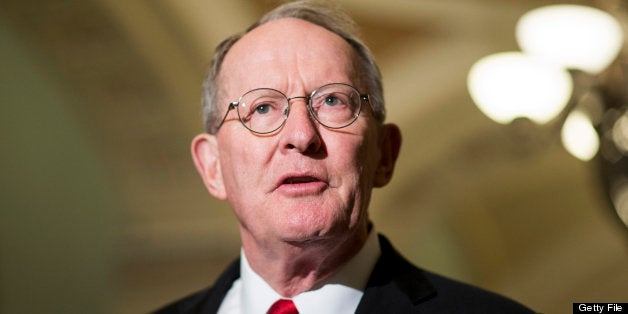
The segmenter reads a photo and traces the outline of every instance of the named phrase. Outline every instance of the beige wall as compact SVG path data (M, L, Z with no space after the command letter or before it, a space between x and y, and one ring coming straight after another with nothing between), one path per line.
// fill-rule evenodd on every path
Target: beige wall
M0 55L2 59L0 158L3 162L0 271L2 313L13 313L26 303L30 313L142 313L210 284L225 265L239 253L236 223L226 204L213 200L204 189L189 156L189 141L201 128L198 100L201 80L213 48L222 37L241 30L274 3L270 1L54 1L32 4L18 0L0 3ZM553 136L534 129L496 126L474 107L465 89L466 74L472 62L489 53L517 49L513 36L515 19L529 9L552 1L342 1L362 26L367 42L372 46L383 73L390 120L400 125L405 138L394 182L375 193L370 212L378 230L388 235L404 255L423 267L506 294L544 313L571 313L571 302L625 302L625 284L628 280L626 228L619 222L602 189L597 164L579 162L568 155Z

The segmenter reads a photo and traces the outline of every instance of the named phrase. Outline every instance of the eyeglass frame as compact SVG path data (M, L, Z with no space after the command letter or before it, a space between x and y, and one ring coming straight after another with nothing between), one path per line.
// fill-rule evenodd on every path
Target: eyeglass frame
M296 99L306 99L306 106L311 117L312 117L321 125L330 129L340 129L348 127L358 119L362 111L362 102L367 101L373 110L369 94L363 94L358 89L351 85L346 83L334 82L336 83L328 83L320 86L313 90L309 95L288 97L285 93L273 88L264 88L266 87L252 89L244 93L235 101L229 103L226 113L219 124L212 133L216 134L222 126L225 123L230 111L236 108L240 103L245 95L258 90L270 90L275 91L284 96L288 105L286 113L282 123L272 130L265 132L259 132L252 129L245 124L240 115L239 110L236 110L238 117L238 119L243 126L250 131L257 134L264 135L272 133L282 128L285 124L289 116L291 105L290 101ZM332 127L322 123L314 112L311 103L312 98L320 89L332 85L343 85L351 88L358 93L360 100L359 109L352 120L345 125L338 127Z

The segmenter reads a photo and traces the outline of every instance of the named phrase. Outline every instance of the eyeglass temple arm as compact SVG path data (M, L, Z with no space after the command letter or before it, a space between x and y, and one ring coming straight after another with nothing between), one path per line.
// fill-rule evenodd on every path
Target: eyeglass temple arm
M238 101L234 101L234 102L229 103L228 108L224 116L221 120L220 124L216 127L213 133L215 134L221 127L224 123L230 111L236 107L239 103Z

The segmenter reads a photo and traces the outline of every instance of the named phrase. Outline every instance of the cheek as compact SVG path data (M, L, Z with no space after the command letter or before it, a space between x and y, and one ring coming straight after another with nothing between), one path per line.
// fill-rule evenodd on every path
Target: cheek
M239 137L237 138L231 138L229 144L223 146L221 153L221 163L226 168L222 171L229 176L231 181L240 186L245 182L256 179L259 173L263 173L269 157L272 146L267 143L261 143L260 139L255 139L249 140L245 137Z
M220 157L221 168L226 191L230 199L237 198L239 193L243 190L247 189L247 187L252 180L253 166L255 165L250 158L256 153L249 150L251 149L245 145L238 144L238 141L234 142L233 139L228 139L229 143L225 143L221 146Z
M370 131L362 140L359 146L356 158L356 161L360 177L363 185L368 185L369 189L373 185L373 181L381 156L379 147L377 141L377 136Z
M258 208L257 204L264 201L259 193L261 185L260 181L263 176L264 168L260 161L262 160L262 153L256 148L236 140L235 145L224 145L224 149L221 153L221 161L225 190L227 194L227 201L231 206L238 220L248 229L251 221L257 220L255 211L250 210L254 208Z
M336 147L338 153L337 156L339 158L331 162L332 166L336 168L336 172L342 174L340 178L346 185L347 189L350 189L349 193L369 193L370 189L372 188L375 174L380 157L380 153L377 148L376 141L373 134L367 133L367 136L357 136L348 141L342 143L338 143Z

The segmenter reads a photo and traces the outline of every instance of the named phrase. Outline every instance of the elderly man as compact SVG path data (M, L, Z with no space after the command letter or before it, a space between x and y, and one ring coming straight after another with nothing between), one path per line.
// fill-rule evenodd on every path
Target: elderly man
M293 2L281 6L270 12L244 34L229 38L218 47L205 83L204 110L207 133L199 135L192 142L192 152L196 167L210 193L216 198L228 201L238 220L242 244L240 259L232 264L212 287L162 308L158 313L451 313L530 313L528 309L503 297L418 269L400 256L383 236L378 236L367 214L372 188L385 186L391 179L401 143L400 130L393 124L385 124L380 75L369 51L355 35L352 21L336 9L310 2Z

